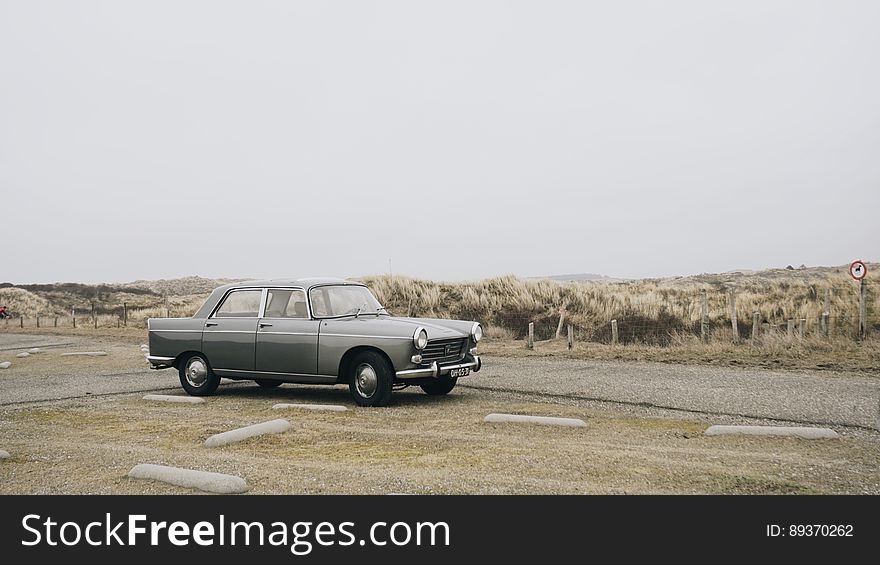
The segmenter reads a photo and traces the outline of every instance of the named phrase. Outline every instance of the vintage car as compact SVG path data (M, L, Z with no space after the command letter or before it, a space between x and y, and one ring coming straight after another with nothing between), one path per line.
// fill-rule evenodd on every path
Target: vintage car
M284 383L325 384L347 384L355 401L362 406L380 406L389 403L393 389L418 384L428 395L443 395L451 391L459 378L480 370L482 364L475 348L483 335L480 323L469 321L394 317L388 314L365 285L339 279L300 279L260 281L230 284L215 289L199 310L190 318L161 318L148 320L149 342L148 360L154 369L177 368L183 389L192 396L212 395L222 378L254 381L261 387L272 388Z

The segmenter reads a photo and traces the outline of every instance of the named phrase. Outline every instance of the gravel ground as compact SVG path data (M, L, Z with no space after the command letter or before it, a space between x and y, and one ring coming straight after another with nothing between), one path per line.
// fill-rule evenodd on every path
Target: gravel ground
M484 389L527 393L548 397L558 396L654 408L766 420L781 420L806 424L841 425L875 429L880 399L880 378L862 373L851 374L828 371L784 371L629 362L598 362L553 358L512 358L495 357L487 359L483 370L460 381L462 386Z
M0 464L0 494L110 493L149 494L191 492L157 482L128 479L125 474L137 463L154 463L232 474L247 480L254 494L369 494L406 493L421 494L738 493L742 494L825 493L880 494L880 440L857 436L815 441L790 438L704 437L705 423L684 419L636 417L575 403L534 402L505 393L456 388L448 397L434 398L410 389L399 393L392 408L366 409L354 406L345 389L303 386L266 390L244 385L223 388L205 404L187 405L143 401L140 394L79 398L32 406L0 407L0 445L13 456ZM209 435L280 417L288 419L294 427L287 433L254 438L215 449L202 445ZM490 411L577 418L587 421L586 429L520 424L484 424L481 419ZM276 402L305 402L346 404L348 412L306 412L271 410Z
M356 408L345 387L286 386L268 391L249 383L226 384L206 404L186 405L143 401L146 390L181 394L175 371L149 371L138 346L141 337L78 336L25 359L17 359L12 369L0 372L0 446L12 455L0 464L0 493L178 493L188 489L126 478L127 470L139 463L158 463L243 476L257 493L557 493L880 493L880 435L872 428L878 388L877 378L826 371L815 373L539 358L487 357L484 371L466 378L448 397L429 397L416 388L395 393L393 407L378 409ZM705 437L702 433L710 423L767 423L769 418L832 423L842 439L812 441L793 438ZM293 423L293 430L212 450L202 446L208 435L281 417ZM483 424L482 417L491 412L579 418L588 422L583 429L516 424ZM271 410L278 402L344 404L350 411L336 413ZM0 351L35 347L36 341L0 334ZM106 358L60 357L62 351L107 350Z
M35 335L8 333L5 333L0 336L0 358L11 357L20 351L36 347L45 348L53 348L71 345L81 340L75 337L43 335Z

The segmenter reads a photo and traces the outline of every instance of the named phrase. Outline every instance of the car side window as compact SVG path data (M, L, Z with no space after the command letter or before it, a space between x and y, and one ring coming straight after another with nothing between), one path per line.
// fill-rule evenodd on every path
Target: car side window
M305 292L301 290L277 289L270 289L268 292L267 304L264 316L268 318L287 318L304 319L308 318L308 313Z
M234 318L257 317L259 312L262 291L258 289L256 290L246 290L234 291L227 295L224 301L215 313L214 317L221 318Z
M326 301L326 291L322 288L315 288L310 291L311 302L313 314L316 316L328 316L328 309Z

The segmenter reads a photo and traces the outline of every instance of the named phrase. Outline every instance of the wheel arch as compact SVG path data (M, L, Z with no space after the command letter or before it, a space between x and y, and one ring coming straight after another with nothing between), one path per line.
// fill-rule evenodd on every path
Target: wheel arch
M347 383L348 374L354 359L359 354L365 352L374 352L379 354L387 361L393 372L395 370L393 362L387 353L378 347L366 345L360 345L347 350L340 360L337 375L337 383Z
M182 362L188 358L193 355L198 355L203 358L207 362L210 368L210 361L204 353L200 351L196 350L187 350L177 355L172 363L172 365L174 368L179 370Z

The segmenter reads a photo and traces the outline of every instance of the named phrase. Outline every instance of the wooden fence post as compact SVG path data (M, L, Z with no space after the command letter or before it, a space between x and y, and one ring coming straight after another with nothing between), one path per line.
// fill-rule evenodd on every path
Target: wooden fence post
M72 317L72 327L75 328L76 328L76 316Z
M617 345L619 340L618 327L618 323L616 319L611 321L612 339L612 345Z
M799 320L798 327L798 334L800 340L804 339L805 333L806 319L802 318Z
M825 337L832 337L832 327L830 319L831 317L831 287L826 288L825 297L823 316L825 328Z
M859 321L858 332L859 340L864 340L867 336L867 286L866 281L863 277L860 282L859 305Z
M570 323L567 327L568 347L569 351L573 349L574 339L573 328L571 324Z
M527 349L534 349L534 323L530 322L528 326L528 334Z
M704 344L708 342L709 329L708 306L708 294L705 289L702 294L701 307L701 339Z
M23 319L24 321L24 317L22 316L20 316L20 328L24 329L23 328L24 326Z
M555 336L556 340L560 338L562 334L562 331L565 318L565 309L560 307L559 313L560 311L560 316Z
M735 342L739 341L738 323L737 319L736 304L736 300L735 295L733 290L729 290L730 313L731 323L734 341Z
M127 325L127 303L123 302L123 323L126 327Z
M794 333L794 321L793 319L789 319L788 321L787 319L787 334L789 338L792 338Z
M56 315L54 318L54 327L58 328L58 318Z
M40 318L39 311L36 316L36 328L40 328Z
M757 338L758 334L758 329L760 321L760 315L757 311L753 313L752 326L751 336L751 340L754 344Z

